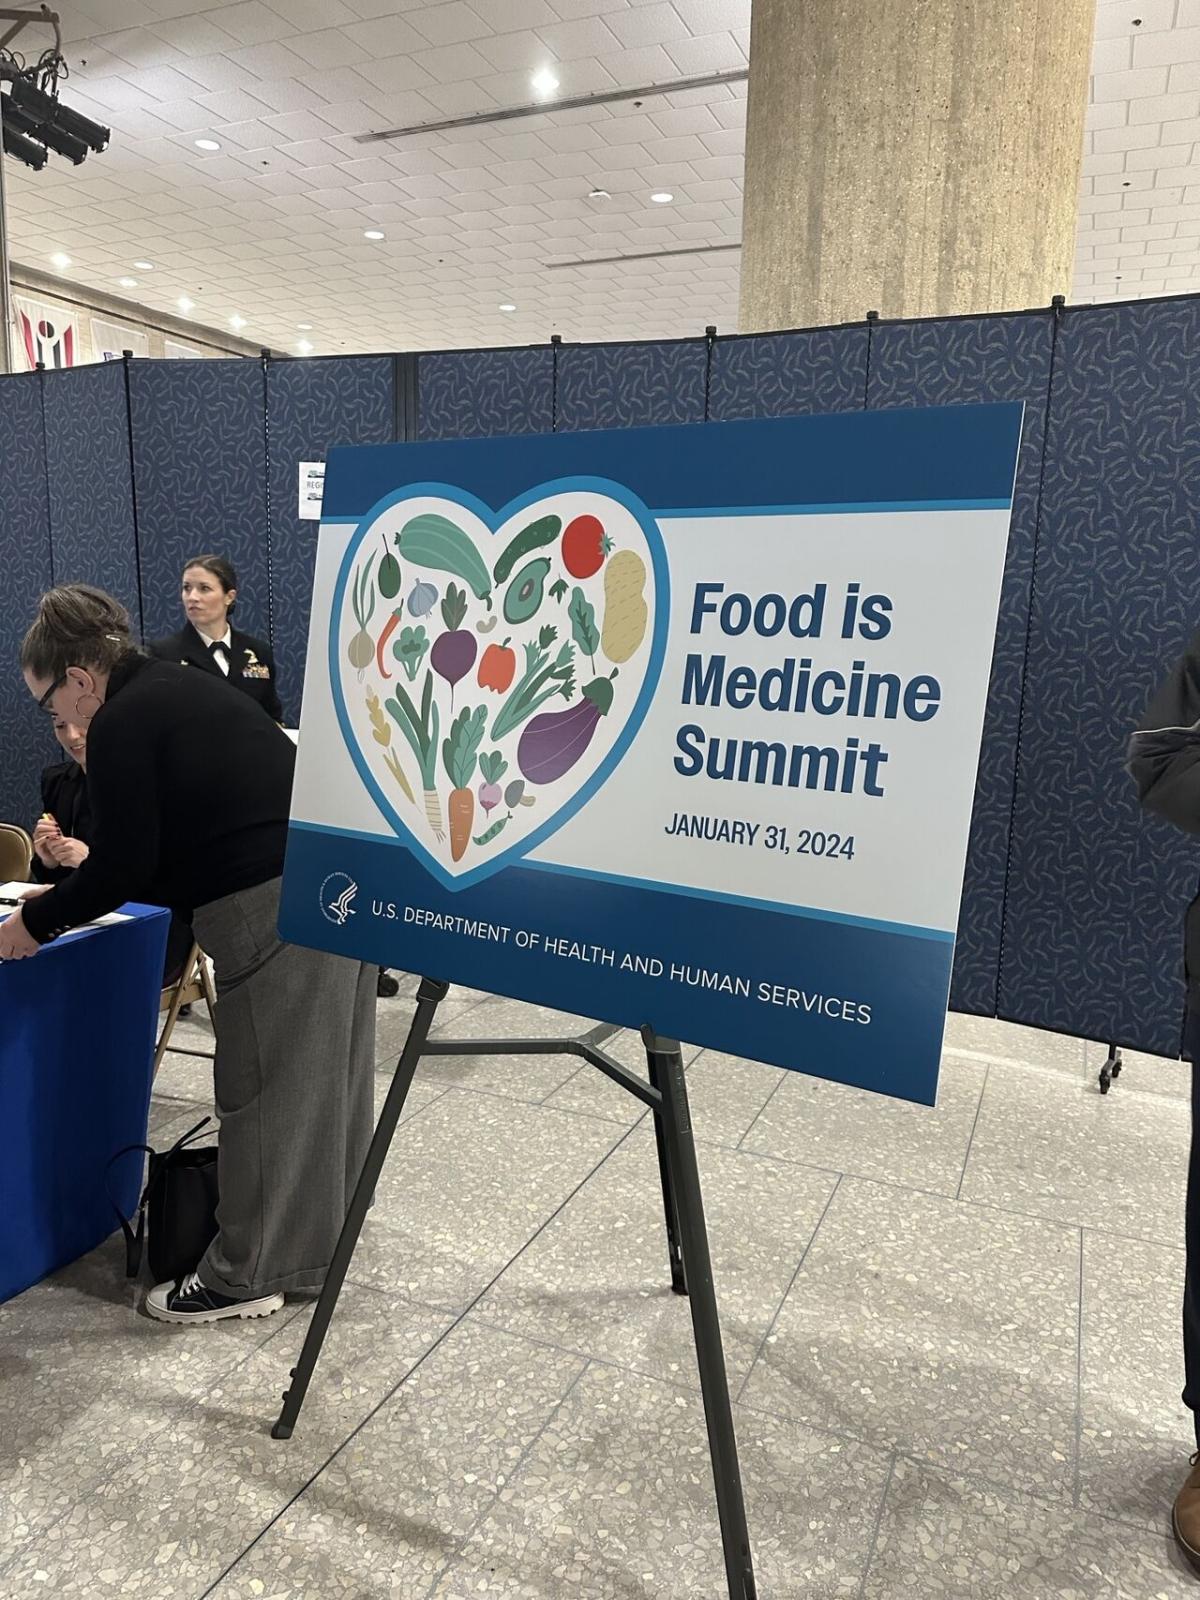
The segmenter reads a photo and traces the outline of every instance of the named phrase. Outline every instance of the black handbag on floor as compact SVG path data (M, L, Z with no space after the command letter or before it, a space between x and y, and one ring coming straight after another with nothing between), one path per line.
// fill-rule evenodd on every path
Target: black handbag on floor
M145 1244L151 1275L156 1283L178 1279L195 1270L217 1231L218 1171L216 1145L196 1146L193 1142L212 1120L207 1116L166 1151L158 1152L146 1145L132 1145L116 1153L109 1165L136 1151L149 1156L148 1177L136 1213L136 1230L113 1203L125 1238L127 1278L137 1277Z

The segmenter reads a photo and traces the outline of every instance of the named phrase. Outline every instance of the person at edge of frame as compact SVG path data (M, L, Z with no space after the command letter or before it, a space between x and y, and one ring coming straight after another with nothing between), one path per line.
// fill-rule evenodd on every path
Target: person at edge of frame
M88 728L88 788L94 824L90 854L64 883L28 893L22 906L0 924L0 960L27 959L63 930L107 914L129 899L166 906L187 916L216 971L214 1090L218 1116L218 1231L192 1272L151 1289L144 1307L157 1320L187 1325L269 1315L283 1307L286 1293L309 1295L321 1289L368 1149L373 1123L376 968L280 941L276 926L296 751L285 733L249 701L206 674L150 658L133 644L126 608L102 590L70 584L44 594L20 652L26 687L42 713Z
M31 871L34 883L49 885L64 882L90 854L92 823L86 780L87 727L56 718L52 721L55 738L70 759L47 766L41 774L42 813L32 833L34 852ZM186 922L174 915L168 932L163 979L164 988L178 982L192 947L194 934ZM180 1008L180 1017L190 1014L191 1006Z
M1198 632L1150 703L1129 745L1128 764L1143 806L1193 835L1200 835L1200 636ZM1191 1458L1191 1469L1173 1505L1172 1526L1177 1547L1194 1572L1200 1576L1200 894L1187 911L1184 942L1188 997L1183 1052L1192 1062L1192 1131L1185 1210L1185 1273L1183 1307L1184 1403L1193 1411L1197 1449Z
M233 627L232 616L237 601L238 577L232 563L218 554L204 554L186 560L181 581L181 596L186 617L184 628L177 633L147 644L151 656L224 676L230 684L255 699L276 722L283 724L283 711L276 684L276 665L270 644ZM377 978L377 995L389 999L399 993L399 980L380 967Z

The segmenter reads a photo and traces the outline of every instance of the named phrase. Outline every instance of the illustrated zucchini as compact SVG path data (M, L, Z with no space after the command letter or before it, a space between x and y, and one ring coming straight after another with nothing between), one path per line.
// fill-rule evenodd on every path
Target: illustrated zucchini
M484 562L467 534L448 519L436 513L426 513L407 521L399 536L398 547L401 555L414 565L453 574L469 586L478 599L491 603L492 580Z
M562 528L561 518L551 514L538 519L524 528L509 542L494 567L494 577L497 585L503 584L519 562L535 550L556 541Z

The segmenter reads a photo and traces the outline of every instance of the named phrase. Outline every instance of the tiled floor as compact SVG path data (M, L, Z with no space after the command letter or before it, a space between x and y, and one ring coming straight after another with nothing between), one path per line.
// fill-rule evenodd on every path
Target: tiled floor
M179 1332L138 1315L117 1241L0 1309L0 1600L64 1596L236 1600L475 1600L669 1600L726 1595L687 1303L670 1294L652 1130L639 1102L572 1057L431 1058L420 1070L298 1430L287 1444L268 1435L310 1311L293 1305L270 1320ZM1190 1422L1178 1399L1183 1184L1188 1134L1187 1068L1134 1055L1107 1099L1095 1087L1103 1052L1082 1042L975 1019L950 1018L939 1108L933 1112L714 1054L689 1052L688 1075L760 1596L879 1600L1154 1600L1200 1592L1173 1554L1166 1516L1191 1446ZM460 990L447 1005L442 1032L457 1038L583 1033L582 1021ZM209 1064L177 1053L160 1074L151 1125L160 1147L209 1109ZM379 1104L414 1005L409 995L381 1004ZM630 1067L645 1065L634 1035L609 1046ZM182 1047L204 1049L211 1036L196 1022L176 1034Z

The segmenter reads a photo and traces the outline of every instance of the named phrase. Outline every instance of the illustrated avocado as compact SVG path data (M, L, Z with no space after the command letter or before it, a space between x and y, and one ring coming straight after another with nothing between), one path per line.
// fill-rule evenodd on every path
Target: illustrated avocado
M515 576L505 592L503 610L505 619L514 624L523 623L535 615L543 601L545 581L551 569L551 560L540 556L528 562Z

